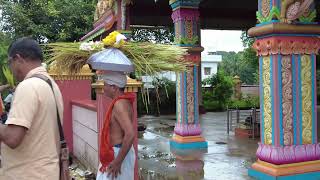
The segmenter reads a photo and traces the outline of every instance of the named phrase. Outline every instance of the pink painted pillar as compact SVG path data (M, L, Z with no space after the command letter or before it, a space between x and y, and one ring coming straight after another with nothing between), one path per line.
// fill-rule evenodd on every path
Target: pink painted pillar
M317 1L308 0L302 1L302 4L286 4L285 1L275 0L269 3L259 0L259 6L257 14L258 25L248 30L248 34L252 37L257 37L253 46L256 50L259 57L260 93L260 119L261 137L258 149L256 155L258 160L254 163L249 171L249 175L261 180L267 177L270 179L304 179L313 180L320 179L320 145L318 141L317 122L316 64L316 56L319 52L320 46L320 27L317 22L313 22L316 11L313 3ZM293 15L299 11L304 13L295 19ZM282 17L277 16L275 12L281 12ZM298 9L292 9L293 5L299 7ZM311 3L310 7L304 3Z
M138 130L137 132L138 126L138 120L137 116L138 118L137 109L137 93L135 92L129 92L135 96L135 100L133 104L133 127L136 132L135 138L134 139L134 143L133 143L135 151L136 156L135 167L135 180L138 180L139 179L138 170Z
M199 115L199 94L201 87L200 82L202 78L198 76L200 73L201 53L203 49L200 45L200 32L199 19L200 15L198 7L200 0L190 1L178 0L169 2L173 10L172 17L175 29L175 40L177 45L188 48L188 54L185 58L186 61L189 61L195 64L189 67L189 71L177 74L176 90L177 92L176 96L177 100L177 120L174 131L175 134L170 142L171 148L184 149L198 149L207 148L207 143L203 137L201 137L202 130L201 129Z
M64 104L63 123L63 127L66 140L71 153L72 151L73 153L73 139L72 112L72 101L75 100L90 100L91 98L91 74L81 75L68 76L64 75L57 75L51 74L51 75L55 80L59 87L63 97Z

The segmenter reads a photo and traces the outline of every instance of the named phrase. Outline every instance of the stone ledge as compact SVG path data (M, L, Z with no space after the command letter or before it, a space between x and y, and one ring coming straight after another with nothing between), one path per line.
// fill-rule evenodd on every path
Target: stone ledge
M312 34L319 35L320 33L320 26L318 25L296 25L281 23L272 23L274 24L269 24L261 26L253 27L248 30L248 35L252 37L254 37L272 34L307 34L305 35Z

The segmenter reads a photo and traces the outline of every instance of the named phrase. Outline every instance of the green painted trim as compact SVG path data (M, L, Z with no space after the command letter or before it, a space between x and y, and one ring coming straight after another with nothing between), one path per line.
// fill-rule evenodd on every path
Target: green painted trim
M260 23L270 22L273 18L278 18L276 19L280 20L280 10L279 8L274 6L274 8L273 6L268 16L267 17L263 17L261 13L258 10L256 13L257 19L259 22Z
M130 30L117 30L119 33L124 34L131 34L133 32Z
M184 37L179 38L175 38L175 42L176 44L180 44L184 45L182 44L194 45L199 43L199 37L197 36L192 37L191 39Z
M309 15L305 17L306 16L303 16L299 17L299 21L305 23L315 22L314 21L317 15L316 10L315 10L310 13L309 14Z
M274 6L271 10L268 16L267 17L263 17L261 13L258 10L256 13L257 21L258 19L259 23L264 23L269 22L273 20L273 18L277 18L278 20L282 19L280 17L280 10L279 8ZM307 16L306 17L304 16L299 17L299 21L305 23L309 23L314 21L317 15L316 10L314 10Z
M169 4L172 8L173 9L184 7L191 7L198 8L201 1L199 0L178 0L174 1L169 1Z
M91 35L84 40L83 41L83 42L87 42L90 41L96 37L102 34L106 31L103 27L102 29L101 29L95 33Z

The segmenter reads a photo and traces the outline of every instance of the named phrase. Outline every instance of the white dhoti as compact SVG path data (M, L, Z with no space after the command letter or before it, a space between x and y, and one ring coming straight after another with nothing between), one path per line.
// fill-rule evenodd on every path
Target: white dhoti
M126 156L121 165L121 174L118 174L117 178L113 179L116 180L134 180L134 175L135 157L135 151L133 147L133 145L130 150L128 152ZM100 162L99 167L97 174L96 180L112 180L112 175L111 175L108 177L107 171L103 173L99 171L101 164ZM114 151L114 157L116 158L120 150L121 149L117 147L113 147Z

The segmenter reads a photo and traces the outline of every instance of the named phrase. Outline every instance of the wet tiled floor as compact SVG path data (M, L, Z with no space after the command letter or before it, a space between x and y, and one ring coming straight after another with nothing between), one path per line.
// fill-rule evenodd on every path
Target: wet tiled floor
M169 141L172 136L175 120L175 116L167 116L155 117L147 116L139 118L139 122L144 123L148 128L139 134L139 166L141 179L148 180L154 179L159 180L196 180L200 179L211 180L252 180L247 174L248 169L255 160L255 153L257 149L257 144L258 140L254 140L245 138L238 138L234 136L234 132L227 133L226 120L227 116L225 112L209 113L202 115L200 119L203 131L203 136L208 142L208 149L204 151L181 151L170 149Z

